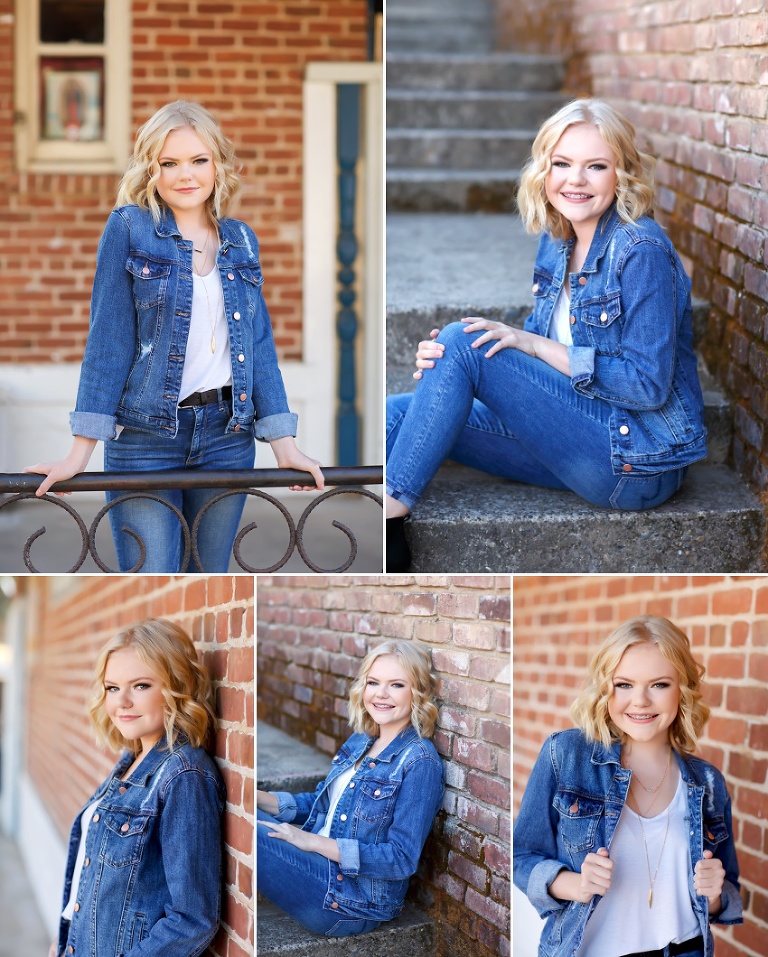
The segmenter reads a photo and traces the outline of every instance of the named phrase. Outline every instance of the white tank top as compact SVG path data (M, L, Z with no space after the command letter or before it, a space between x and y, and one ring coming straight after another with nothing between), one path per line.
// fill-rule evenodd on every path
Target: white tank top
M180 391L180 401L195 392L231 385L231 364L228 329L225 317L222 287L218 269L214 268L206 277L193 274L193 294L189 333L185 355ZM211 351L212 339L215 343L215 353Z
M557 299L547 333L547 337L567 346L571 346L573 342L570 323L570 302L563 288L560 292Z
M69 900L61 916L67 920L71 920L73 916L85 857L85 849L88 830L100 799L97 799L89 804L83 811L80 818L81 835L74 867Z
M331 784L329 790L330 805L324 825L317 833L323 836L330 837L330 831L331 825L336 808L343 793L356 773L356 769L354 763L350 768L340 774Z
M660 865L659 856L667 824L667 810L642 821L648 850L651 875L659 868L653 891L653 907L648 907L649 878L639 816L625 804L610 849L610 856L614 863L611 887L598 903L587 924L578 957L617 957L632 952L660 949L672 942L680 942L696 937L700 932L698 921L692 909L689 891L690 849L688 830L685 820L688 811L687 788L680 777L674 797L669 807L669 828Z

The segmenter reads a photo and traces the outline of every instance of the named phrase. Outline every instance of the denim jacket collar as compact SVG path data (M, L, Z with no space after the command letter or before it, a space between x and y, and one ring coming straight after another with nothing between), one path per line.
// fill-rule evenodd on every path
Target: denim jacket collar
M416 738L418 738L418 734L413 725L409 724L406 728L402 730L384 750L377 755L376 760L380 763L390 763L394 759ZM377 739L374 737L370 737L362 753L366 753Z
M221 243L219 252L223 255L229 246L245 247L246 243L239 231L235 229L229 220L217 220ZM160 213L160 219L155 226L156 232L159 238L182 238L181 234L172 211L165 206L161 206Z
M160 767L165 763L175 750L188 743L188 736L178 733L172 749L168 749L166 735L164 733L130 777L130 784L134 786L147 787L150 780ZM135 758L135 753L126 750L121 756L113 771L113 777L120 777L128 768Z
M605 255L615 230L622 223L614 202L601 216L594 233L586 259L579 273L596 273L599 262ZM560 252L568 258L575 242L575 238L569 238L561 241Z

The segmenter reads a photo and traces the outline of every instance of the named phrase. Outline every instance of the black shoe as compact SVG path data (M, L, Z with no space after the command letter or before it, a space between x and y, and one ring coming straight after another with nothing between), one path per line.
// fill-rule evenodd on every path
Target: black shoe
M411 554L404 530L404 525L407 515L394 518L386 519L386 571L398 573L407 572L411 565Z

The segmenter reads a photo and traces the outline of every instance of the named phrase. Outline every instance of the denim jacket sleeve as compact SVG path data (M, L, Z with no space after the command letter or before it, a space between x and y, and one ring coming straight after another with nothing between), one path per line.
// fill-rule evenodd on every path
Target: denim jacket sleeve
M574 345L568 348L572 386L582 394L607 400L615 405L636 410L651 410L661 408L667 400L672 386L675 363L676 339L676 272L668 250L654 238L642 238L630 244L618 264L618 280L620 284L620 315L612 321L622 323L620 354L600 354L594 346Z
M405 771L397 796L392 819L384 838L380 843L363 842L354 838L336 837L340 852L339 868L342 874L351 876L371 877L384 880L405 880L416 872L422 850L442 801L444 786L444 769L439 759L420 754Z
M275 819L281 822L293 823L298 826L302 825L308 818L315 801L325 785L325 779L317 784L316 792L306 792L295 794L288 792L273 792L278 801L278 813L274 815Z
M130 276L125 267L130 251L130 232L128 223L116 209L110 214L98 247L96 269L98 281L94 281L91 303L90 328L81 370L75 410L69 415L73 434L99 440L114 439L117 434L116 410L131 369L138 335L137 323Z
M223 804L218 785L211 775L196 769L186 769L178 772L166 784L159 831L164 870L171 903L162 919L154 924L148 936L126 953L124 957L154 957L161 953L166 957L196 957L204 951L214 936L218 927L221 901L221 815Z
M704 848L713 850L714 855L721 861L725 870L725 879L721 896L721 910L715 915L710 917L710 923L728 924L743 923L742 913L743 907L740 895L739 874L739 869L733 834L731 800L723 780L722 786L725 793L723 815L723 821L728 837L713 848Z
M542 748L530 776L514 826L513 841L513 882L529 899L542 918L567 907L567 902L561 902L550 896L548 888L559 872L568 868L557 856L557 813L552 802L558 786L554 758L555 739L551 735Z

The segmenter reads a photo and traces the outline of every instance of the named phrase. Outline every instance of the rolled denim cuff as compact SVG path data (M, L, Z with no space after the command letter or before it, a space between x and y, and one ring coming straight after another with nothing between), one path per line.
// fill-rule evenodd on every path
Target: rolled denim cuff
M359 843L357 840L345 838L336 838L340 854L339 866L342 873L347 875L356 876L359 872L360 866Z
M289 436L296 437L297 431L298 414L285 412L267 416L254 422L254 435L257 440L266 442Z
M548 887L554 880L558 873L566 868L564 864L556 860L544 860L535 866L530 874L526 891L526 895L541 917L545 917L563 908L566 904L557 900L549 894Z
M294 796L288 792L272 792L278 801L278 813L272 816L278 821L291 823L296 816L298 808L297 803Z
M594 376L595 349L591 347L577 346L568 346L567 351L570 365L571 379L574 387L591 382Z
M69 415L72 435L103 441L112 440L118 435L117 421L115 416L106 414L72 411Z
M743 922L742 908L742 904L740 896L736 888L733 884L726 880L723 885L721 896L721 901L722 909L715 915L710 917L710 923L733 924Z

